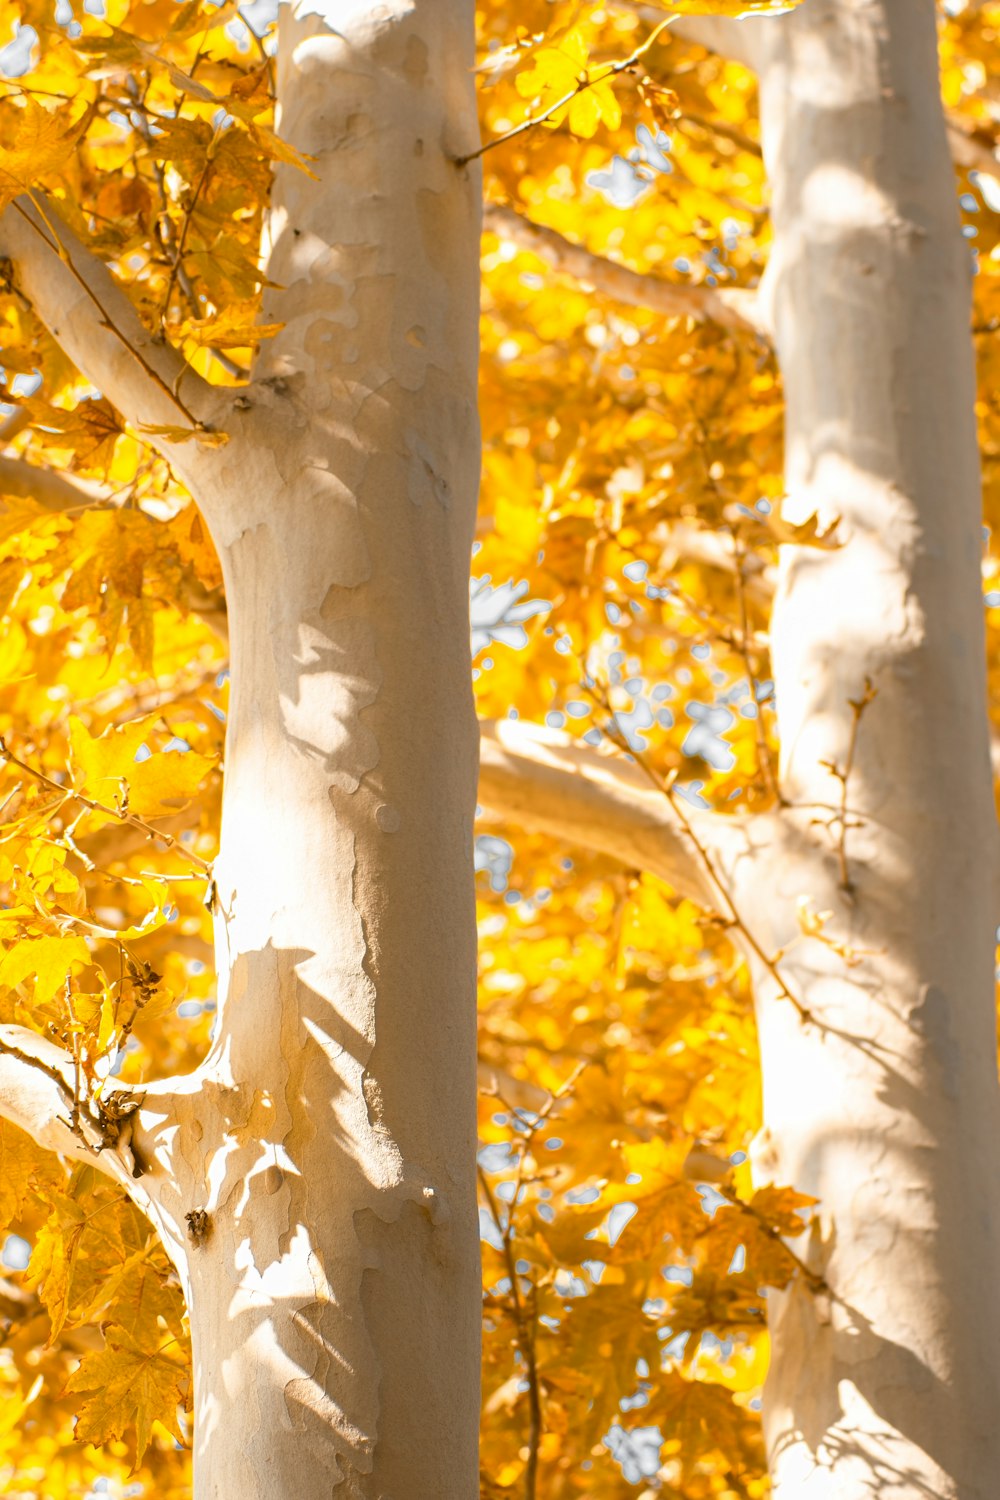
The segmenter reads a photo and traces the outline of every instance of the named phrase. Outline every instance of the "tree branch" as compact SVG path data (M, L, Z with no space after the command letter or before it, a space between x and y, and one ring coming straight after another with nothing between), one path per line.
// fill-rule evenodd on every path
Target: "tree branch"
M20 457L0 454L0 496L20 497L34 500L47 510L57 512L88 507L108 499L112 493L105 485L35 465Z
M533 832L542 832L601 852L627 866L652 873L667 881L677 892L709 908L717 905L717 894L692 842L672 812L668 799L654 788L638 765L594 750L560 733L521 721L481 721L479 799L485 808ZM692 809L690 821L702 845L714 849L739 833L727 826L731 820Z
M68 1123L74 1106L73 1080L74 1068L73 1058L62 1048L29 1029L9 1024L0 1026L0 1115L27 1132L38 1145L94 1167L120 1182L123 1175L122 1163L110 1152L96 1152L97 1137L91 1150Z
M129 299L114 281L108 268L76 239L48 200L40 207L28 196L16 198L0 216L0 258L11 262L13 280L70 359L134 427L211 427L212 420L227 409L232 395L203 381L167 342L158 340L143 327ZM174 454L177 444L152 438L153 445Z
M671 29L675 36L703 47L714 54L752 70L759 67L761 27L779 22L781 16L759 16L740 20L729 17L680 17Z
M741 20L728 17L689 17L677 16L669 29L674 36L701 46L718 55L752 69L758 56L756 46L760 25L777 18L752 17ZM647 0L610 0L610 7L616 11L631 14L652 25L660 24L668 10L666 5L647 3Z
M768 337L756 292L747 289L676 285L651 275L638 273L591 251L561 235L558 231L537 224L508 207L487 203L484 213L484 226L503 239L539 256L558 272L594 286L596 290L627 305L650 310L669 316L684 316L708 320L720 326Z

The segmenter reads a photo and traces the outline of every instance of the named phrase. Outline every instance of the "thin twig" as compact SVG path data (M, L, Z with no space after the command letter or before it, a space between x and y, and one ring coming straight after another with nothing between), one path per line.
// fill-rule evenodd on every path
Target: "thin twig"
M836 828L836 848L840 869L840 887L850 897L854 892L854 885L850 877L847 856L847 835L849 828L862 827L862 821L848 817L848 784L853 768L861 719L865 711L877 694L870 678L866 676L861 698L848 700L853 714L846 758L843 767L826 760L820 762L841 785L840 806L825 824L833 837Z
M778 987L779 996L794 1005L803 1024L815 1021L812 1013L791 990L781 974L774 959L766 953L744 919L717 869L711 855L698 837L674 787L677 777L676 770L664 778L651 766L643 755L632 750L619 728L614 711L606 697L602 698L592 683L587 682L584 687L609 717L601 728L610 740L624 753L631 755L656 787L664 794L711 882L725 906L724 918L726 925L739 931L743 939Z
M610 65L602 72L592 75L588 73L577 82L576 86L538 115L529 117L518 125L485 143L473 152L455 159L456 166L463 166L481 157L488 151L514 138L547 120L582 93L600 83L631 69L652 46L661 34L676 18L672 15L665 18L629 56Z
M736 593L740 617L740 652L748 677L748 684L753 704L756 710L754 721L756 737L758 768L768 792L781 806L783 801L763 721L762 705L758 701L755 689L755 677L750 646L750 630L744 571L745 548L737 527L731 527L731 534L734 552Z
M99 802L71 788L63 787L46 773L32 766L13 753L0 735L0 761L6 761L17 767L40 783L49 787L67 798L72 798L92 811L101 813L122 823L134 827L151 840L160 839L199 869L207 879L211 877L212 865L172 835L158 829L137 815Z
M166 186L166 176L162 162L152 155L152 166L162 208L156 219L157 233L170 265L176 269L177 282L193 317L200 318L203 314L194 285L182 264L178 264L176 239L173 222L169 214L169 197ZM136 81L130 77L125 87L133 101L134 114L139 134L151 149L154 141L144 106L144 99L139 97ZM248 371L223 351L209 345L208 350L224 370L233 377L247 379Z
M58 232L33 195L27 195L41 218L51 240L25 211L16 198L10 205L26 222L61 261L100 315L100 326L116 338L172 403L187 419L194 428L201 430L202 425L161 376L116 326L95 292L73 263L72 258L60 239Z
M538 1112L532 1111L534 1121L518 1141L519 1157L506 1219L501 1217L493 1190L482 1167L478 1167L478 1174L492 1217L501 1236L504 1258L511 1286L510 1310L515 1323L516 1339L527 1369L529 1405L528 1457L525 1472L525 1500L536 1500L538 1462L543 1426L543 1419L536 1347L537 1323L537 1289L532 1281L530 1312L526 1311L521 1292L513 1247L515 1210L525 1181L525 1164L535 1137L558 1103L573 1087L589 1063L585 1061L578 1064L561 1086L552 1093ZM523 1111L511 1109L513 1116L522 1117Z

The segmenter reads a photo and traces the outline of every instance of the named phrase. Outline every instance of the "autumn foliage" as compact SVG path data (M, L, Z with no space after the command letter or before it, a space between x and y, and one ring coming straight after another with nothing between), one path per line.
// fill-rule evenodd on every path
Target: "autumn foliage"
M725 811L765 807L773 797L775 739L766 629L777 547L785 540L834 543L782 521L782 394L755 291L767 260L769 233L752 76L658 19L701 10L608 0L482 0L480 76L487 220L483 243L482 414L486 456L474 572L475 689L482 718L534 720L638 763L664 796ZM739 1500L767 1493L757 1414L767 1356L766 1291L797 1277L812 1204L790 1185L752 1190L747 1159L761 1105L747 978L728 941L733 912L705 913L650 874L484 819L479 830L481 1159L484 1326L483 1494L609 1499L642 1493ZM225 597L207 529L167 463L73 367L0 263L0 606L0 804L0 1018L56 1037L72 1051L78 1079L69 1124L83 1111L109 1147L128 1143L115 1089L191 1070L207 1050L214 1011L211 862L217 846L227 695ZM38 0L0 0L0 209L29 191L110 266L145 324L211 382L241 385L269 328L258 321L260 224L274 158L309 167L276 132L272 103L274 28L263 4L108 0L101 17ZM0 1119L0 1491L9 1496L83 1497L100 1477L170 1500L187 1494L191 1365L181 1287L151 1228L115 1185L86 1165L69 1169ZM987 523L999 518L1000 167L989 75L1000 31L1000 4L942 17L944 86L975 278ZM983 566L993 676L1000 676L998 564L986 546ZM196 445L226 440L191 423L179 383L176 434ZM802 907L802 940L823 938L823 914ZM590 252L589 276L563 274L576 247ZM622 297L618 268L636 273Z

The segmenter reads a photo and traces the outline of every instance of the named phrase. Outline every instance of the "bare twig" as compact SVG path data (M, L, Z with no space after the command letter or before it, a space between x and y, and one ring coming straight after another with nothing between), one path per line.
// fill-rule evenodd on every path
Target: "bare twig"
M528 1456L525 1472L525 1500L536 1500L538 1460L543 1428L543 1418L536 1346L537 1326L537 1295L535 1285L531 1283L530 1307L526 1307L522 1294L513 1245L515 1231L514 1214L524 1183L526 1160L535 1137L555 1106L573 1087L588 1064L581 1061L558 1089L550 1095L518 1142L519 1158L507 1215L502 1217L488 1178L482 1167L478 1168L479 1179L492 1216L502 1240L502 1250L511 1286L510 1311L514 1321L517 1343L525 1362L528 1383L529 1413Z
M735 568L734 574L740 619L739 649L747 673L749 690L756 711L754 719L756 738L758 768L768 793L780 804L784 804L763 720L762 705L758 702L755 687L756 677L751 652L750 642L751 638L744 567L745 550L739 528L734 526L731 530L733 545Z
M771 977L778 989L779 996L793 1005L804 1024L814 1022L813 1014L792 991L781 974L773 957L765 951L742 916L710 853L698 836L675 788L678 773L674 770L664 778L653 768L645 757L633 751L619 728L616 716L606 696L600 694L593 683L585 682L585 689L608 717L601 727L609 739L624 753L632 756L658 789L666 796L672 809L713 888L723 903L723 924L740 932L743 940Z
M847 856L847 835L849 828L862 827L862 821L848 817L848 783L853 769L860 723L865 711L877 694L870 678L866 676L861 698L848 700L853 714L846 757L843 766L825 760L820 762L840 784L840 805L825 824L834 840L840 868L840 887L849 896L853 896L854 884L850 877Z

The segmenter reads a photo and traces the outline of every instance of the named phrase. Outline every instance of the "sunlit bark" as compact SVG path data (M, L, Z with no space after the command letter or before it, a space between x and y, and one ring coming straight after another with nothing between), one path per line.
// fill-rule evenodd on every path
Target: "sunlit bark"
M838 549L783 548L771 633L785 793L791 804L773 844L734 877L765 940L775 950L793 936L798 899L830 912L827 934L857 950L855 966L815 937L795 944L782 969L817 1021L806 1026L757 973L766 1128L757 1171L817 1195L822 1207L810 1253L833 1292L817 1299L802 1284L768 1299L773 1355L765 1396L765 1428L776 1495L783 1500L859 1500L863 1496L981 1500L995 1494L1000 1448L994 1398L1000 1383L1000 1297L994 1264L999 1223L993 1159L999 1128L993 969L997 861L986 708L980 571L981 519L969 314L970 256L961 238L937 74L932 0L811 0L773 29L761 68L763 145L773 194L774 250L767 278L787 398L787 516L841 518ZM840 774L852 756L842 822Z

